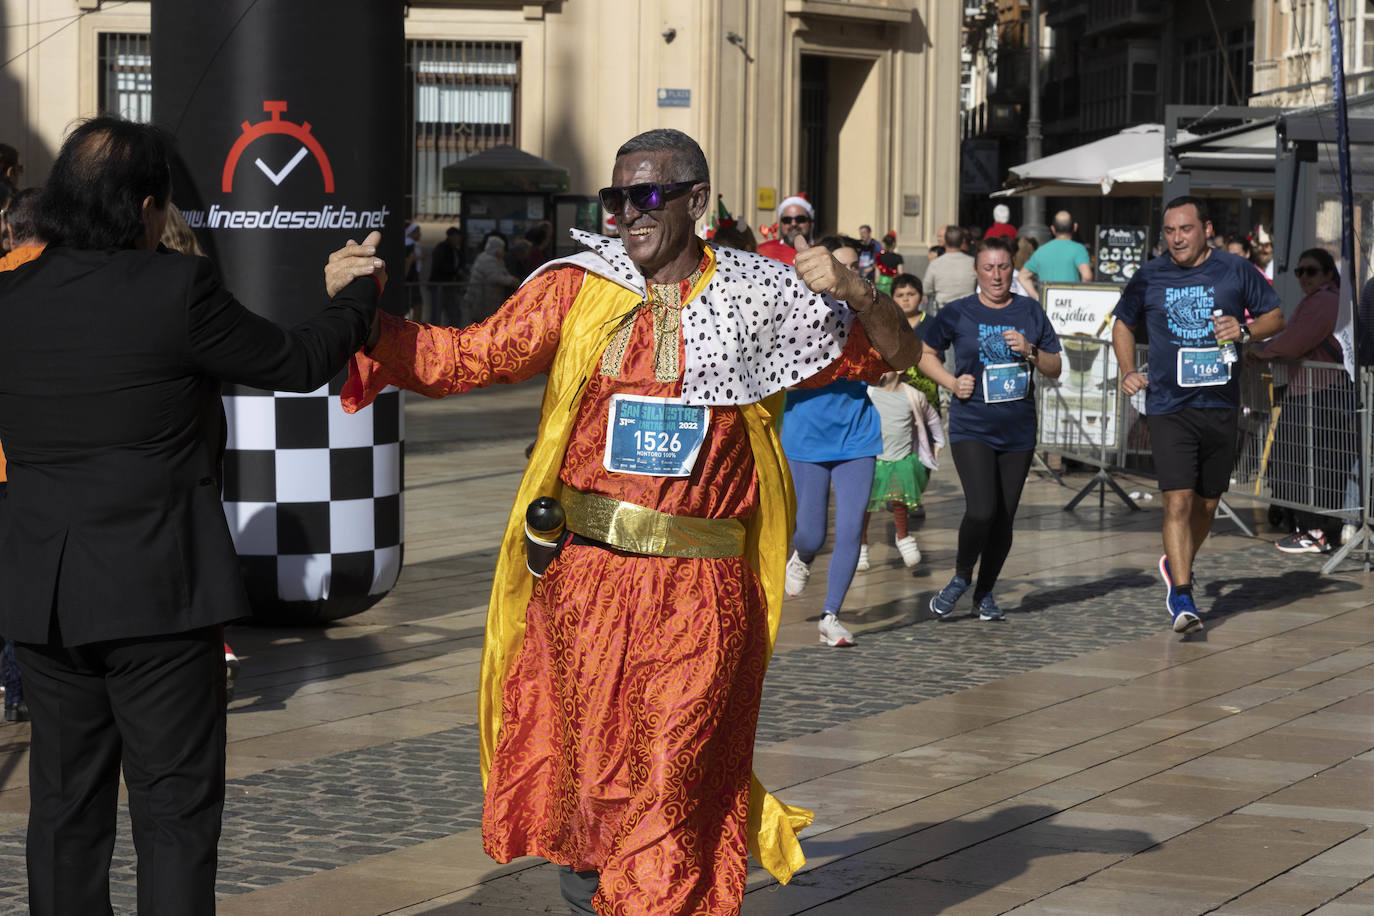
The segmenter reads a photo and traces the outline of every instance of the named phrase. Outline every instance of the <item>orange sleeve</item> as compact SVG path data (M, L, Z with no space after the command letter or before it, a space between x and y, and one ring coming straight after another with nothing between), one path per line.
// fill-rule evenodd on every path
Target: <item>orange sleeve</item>
M850 379L874 384L885 373L893 370L873 347L861 322L856 319L840 357L814 375L794 387L805 389L818 388L840 379Z
M435 398L493 384L520 382L549 369L558 345L563 320L579 293L585 274L578 268L561 268L544 273L521 286L489 320L463 329L414 323L379 311L380 333L377 344L369 350L359 350L350 361L349 376L342 391L342 406L349 414L369 405L389 384Z

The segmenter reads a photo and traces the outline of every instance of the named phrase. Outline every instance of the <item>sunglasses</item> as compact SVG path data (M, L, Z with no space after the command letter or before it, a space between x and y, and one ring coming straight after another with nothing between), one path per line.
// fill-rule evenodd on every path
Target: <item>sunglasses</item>
M599 197L602 207L610 214L621 213L627 201L639 212L647 212L657 210L664 206L669 197L688 189L699 183L698 180L666 183L645 183L621 187L612 186L599 190Z
M787 225L808 223L812 222L811 216L800 215L798 216L785 216L779 218L779 222L783 225Z
M1294 275L1300 278L1310 276L1316 276L1324 272L1320 268L1311 266L1299 266L1293 270Z

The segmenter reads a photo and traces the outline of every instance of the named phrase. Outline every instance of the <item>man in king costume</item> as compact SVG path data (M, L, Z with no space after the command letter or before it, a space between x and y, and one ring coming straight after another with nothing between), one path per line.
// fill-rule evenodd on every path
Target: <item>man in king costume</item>
M465 329L427 326L380 314L368 347L355 356L343 396L345 410L358 410L390 384L435 397L548 373L539 434L511 513L495 575L481 671L481 756L485 788L483 847L498 862L533 854L560 864L562 892L576 914L738 914L746 878L746 848L783 883L804 863L796 836L812 813L778 802L750 774L763 677L778 625L794 502L774 424L786 387L823 385L841 376L868 380L915 363L920 346L895 304L819 249L798 252L796 269L745 252L707 247L693 231L711 201L708 166L698 144L680 131L661 129L639 135L620 148L602 204L616 216L621 239L574 233L591 251L549 263L525 282L490 320ZM568 533L561 551L538 580L525 567L523 522L527 505L538 496L553 496L566 508Z

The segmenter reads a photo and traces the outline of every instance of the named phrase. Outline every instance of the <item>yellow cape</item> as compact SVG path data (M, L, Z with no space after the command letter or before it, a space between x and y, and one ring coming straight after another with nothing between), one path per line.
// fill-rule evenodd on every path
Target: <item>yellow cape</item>
M502 692L507 672L524 638L526 610L534 581L524 562L523 515L530 501L542 495L560 496L559 471L585 382L595 370L617 320L641 301L638 294L589 272L566 320L544 395L538 440L520 484L502 542L487 619L480 679L481 772L485 786L502 720ZM762 581L768 605L768 651L770 656L780 620L786 552L795 513L795 499L788 467L772 420L783 408L781 391L762 402L740 407L750 438L759 484L759 508L747 522L746 558ZM764 790L756 777L751 777L748 841L751 854L783 884L805 863L796 834L813 821L813 812L784 804ZM708 247L709 266L688 299L695 299L714 276L715 260Z

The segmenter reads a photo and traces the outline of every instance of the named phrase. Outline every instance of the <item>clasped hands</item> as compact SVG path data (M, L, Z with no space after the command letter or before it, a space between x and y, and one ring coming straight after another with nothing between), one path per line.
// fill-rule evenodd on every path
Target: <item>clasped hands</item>
M1025 357L1030 357L1032 345L1020 332L1014 329L1007 329L1002 332L1004 340L1011 351L1016 354ZM975 375L966 373L955 378L952 393L961 400L966 400L973 395L976 385Z

